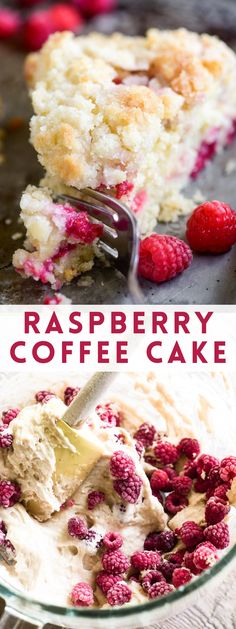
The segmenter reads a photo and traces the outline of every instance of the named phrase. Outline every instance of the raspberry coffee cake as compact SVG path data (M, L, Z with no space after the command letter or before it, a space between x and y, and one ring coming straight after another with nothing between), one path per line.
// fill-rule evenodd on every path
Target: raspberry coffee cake
M27 230L26 251L18 250L14 257L14 265L19 271L36 278L44 274L44 263L52 269L47 280L53 284L65 281L83 271L83 248L86 247L86 261L91 267L96 249L83 240L71 241L64 227L67 220L68 209L54 204L49 196L62 191L80 196L85 187L108 192L128 205L136 216L142 233L146 234L154 228L157 220L170 221L194 208L192 200L183 197L181 191L191 179L195 178L213 156L231 142L236 132L236 58L234 52L216 38L206 34L200 35L182 29L174 31L161 31L151 28L145 37L129 37L116 33L110 36L94 33L87 36L76 37L66 32L53 35L40 52L29 56L26 63L26 75L30 86L34 111L31 123L31 140L46 171L40 192L30 187L23 196L21 207ZM43 222L47 214L53 222L53 236L48 247L47 230L41 229L41 206L43 202L44 207ZM43 271L35 272L35 265ZM75 246L72 253L68 244Z

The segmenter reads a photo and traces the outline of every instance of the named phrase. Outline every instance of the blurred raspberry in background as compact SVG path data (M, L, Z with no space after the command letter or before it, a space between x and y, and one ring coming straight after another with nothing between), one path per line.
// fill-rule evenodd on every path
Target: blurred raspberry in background
M117 5L117 0L71 0L67 2L52 2L46 3L41 0L17 0L11 3L11 8L4 6L0 7L0 39L8 40L19 43L26 51L35 51L41 48L41 47L52 33L59 31L69 30L77 34L81 32L86 21L95 16L104 13L109 12L115 9Z

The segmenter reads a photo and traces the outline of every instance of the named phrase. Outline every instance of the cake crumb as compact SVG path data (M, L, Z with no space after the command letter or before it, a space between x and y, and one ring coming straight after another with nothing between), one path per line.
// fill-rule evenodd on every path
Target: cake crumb
M94 283L94 279L90 276L86 276L84 277L80 277L78 281L77 282L77 286L80 287L89 287L93 285Z

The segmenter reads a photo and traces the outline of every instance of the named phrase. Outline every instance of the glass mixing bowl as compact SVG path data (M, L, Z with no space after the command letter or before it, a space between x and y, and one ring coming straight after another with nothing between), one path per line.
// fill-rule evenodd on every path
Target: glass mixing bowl
M11 615L11 629L14 624L14 619L21 619L35 625L40 626L50 623L59 626L75 628L81 626L89 629L126 628L132 628L147 627L158 621L174 616L186 608L196 604L201 604L201 600L214 588L225 579L236 563L236 547L233 543L236 538L236 522L233 526L235 533L232 538L231 547L225 551L221 559L211 568L189 583L163 598L137 605L110 609L97 609L62 607L37 600L17 589L1 578L0 583L0 595L6 603L5 612L0 622L0 629L5 628L5 624ZM61 374L46 372L35 374L0 374L0 413L10 403L15 406L19 403L27 403L32 397L36 390L49 388L56 390L63 388L68 385L74 386L87 377L72 373L65 377ZM230 454L236 454L236 440L235 435L236 429L233 410L235 403L234 390L228 382L225 391L225 412L222 416L223 424L217 423L209 452L221 458ZM219 397L216 401L217 405L222 396L219 390ZM184 380L184 373L180 375ZM228 412L232 408L232 415ZM232 521L236 520L236 514Z

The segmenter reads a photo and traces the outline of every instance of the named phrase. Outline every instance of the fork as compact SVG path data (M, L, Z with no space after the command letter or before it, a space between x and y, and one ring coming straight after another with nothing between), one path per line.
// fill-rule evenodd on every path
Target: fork
M96 201L100 202L102 205L88 201L66 194L57 194L55 199L65 201L76 209L86 211L94 222L102 222L104 227L103 236L99 241L98 246L105 254L111 256L115 261L116 268L127 278L127 282L130 295L134 304L139 304L144 303L144 296L139 285L137 274L138 263L139 233L137 221L135 217L127 206L108 195L86 187L82 192Z

